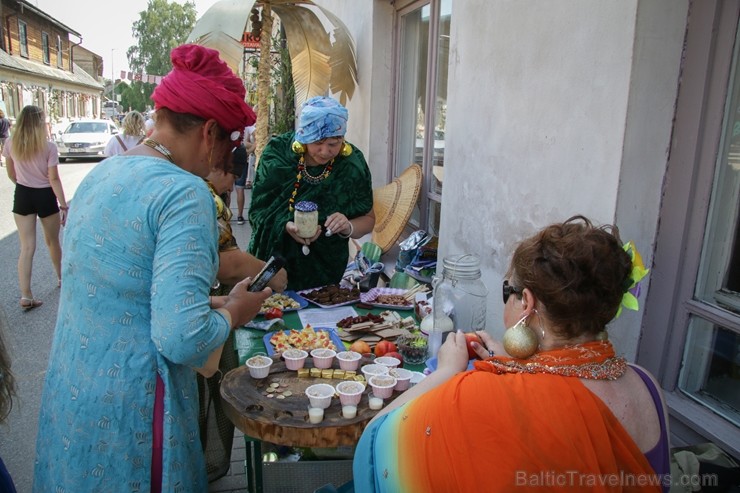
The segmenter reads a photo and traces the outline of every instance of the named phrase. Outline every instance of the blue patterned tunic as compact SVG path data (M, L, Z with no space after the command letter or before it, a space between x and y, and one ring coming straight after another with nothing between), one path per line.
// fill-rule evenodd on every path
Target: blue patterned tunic
M39 418L34 488L35 493L150 492L152 451L152 422L157 374L164 382L163 492L207 492L206 472L198 431L198 395L194 367L203 366L209 353L225 342L231 329L223 316L209 308L209 290L218 269L217 228L214 201L204 181L164 160L140 156L115 156L100 163L87 176L75 194L64 236L62 286L59 310Z

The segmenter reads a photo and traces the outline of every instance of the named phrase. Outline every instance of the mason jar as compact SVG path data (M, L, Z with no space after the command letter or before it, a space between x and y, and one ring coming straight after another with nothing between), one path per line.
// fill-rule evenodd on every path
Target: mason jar
M308 201L301 201L296 203L294 213L294 222L296 226L298 236L305 238L310 238L314 236L318 227L318 206L314 202Z
M467 332L485 330L487 298L488 291L481 279L480 260L476 255L469 254L448 256L443 259L441 277L435 277L433 284L433 301L432 314L434 323L430 336L430 352L435 356L441 344L444 332L460 330Z

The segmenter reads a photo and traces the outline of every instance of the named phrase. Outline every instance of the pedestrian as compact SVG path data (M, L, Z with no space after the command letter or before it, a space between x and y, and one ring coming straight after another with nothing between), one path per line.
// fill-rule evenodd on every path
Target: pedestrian
M112 136L107 144L104 152L105 156L109 157L114 155L121 154L141 143L145 137L145 122L144 118L140 112L134 110L127 113L123 119L122 128L122 134L117 134Z
M101 161L80 184L75 195L75 206L65 236L64 277L39 419L33 492L106 492L204 492L208 489L205 463L198 432L198 396L196 372L209 377L216 373L223 346L233 330L255 317L271 290L248 292L249 279L241 280L227 296L209 296L218 269L218 229L213 198L204 180L212 168L224 162L241 139L243 128L254 120L254 112L246 105L244 84L219 57L217 51L198 45L181 45L170 52L173 66L152 94L158 112L152 136L124 154Z
M242 173L236 181L234 187L236 192L237 202L237 224L241 225L245 223L243 214L245 203L245 188L251 189L252 185L251 179L254 172L255 156L254 152L256 147L256 143L254 134L256 127L253 125L245 128L244 147L248 155L248 162Z
M59 238L60 226L65 225L68 208L58 170L58 153L56 144L48 139L45 115L41 108L34 106L25 106L21 112L16 123L14 135L9 138L2 154L6 159L8 177L16 184L13 211L19 235L20 251L18 263L18 276L21 295L20 305L23 310L27 311L42 305L42 301L34 298L31 287L32 267L36 246L36 218L40 218L46 242L58 280L58 285L61 285L61 263L62 251Z
M10 122L1 108L0 111L0 154L2 154L2 150L4 149L6 140L9 136L10 126L11 126ZM0 160L0 166L3 166L2 160Z

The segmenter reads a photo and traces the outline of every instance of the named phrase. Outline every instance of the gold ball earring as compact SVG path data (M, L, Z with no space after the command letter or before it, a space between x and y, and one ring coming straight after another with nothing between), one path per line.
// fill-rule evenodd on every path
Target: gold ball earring
M351 145L346 142L343 145L341 152L340 152L343 157L345 157L349 156L353 152L352 149Z
M305 153L306 149L305 145L297 141L294 141L291 146L293 152L300 155Z
M525 315L513 326L505 331L503 338L503 345L506 352L514 358L522 359L526 359L532 356L537 350L539 346L539 342L535 333L527 324L527 319L528 315Z

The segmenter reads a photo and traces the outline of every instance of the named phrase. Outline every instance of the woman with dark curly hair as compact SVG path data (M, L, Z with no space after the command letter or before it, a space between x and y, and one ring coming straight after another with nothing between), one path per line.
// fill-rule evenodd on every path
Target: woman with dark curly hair
M504 322L508 328L502 345L482 331L478 333L484 344L474 345L480 358L469 372L465 334L451 334L439 352L437 370L386 407L366 428L355 453L354 481L356 491L510 492L515 491L659 491L669 485L668 432L663 399L656 383L648 373L617 356L604 331L623 304L634 309L633 296L629 291L646 274L633 244L622 245L616 227L596 227L587 219L579 215L559 224L550 225L517 246L503 284Z

